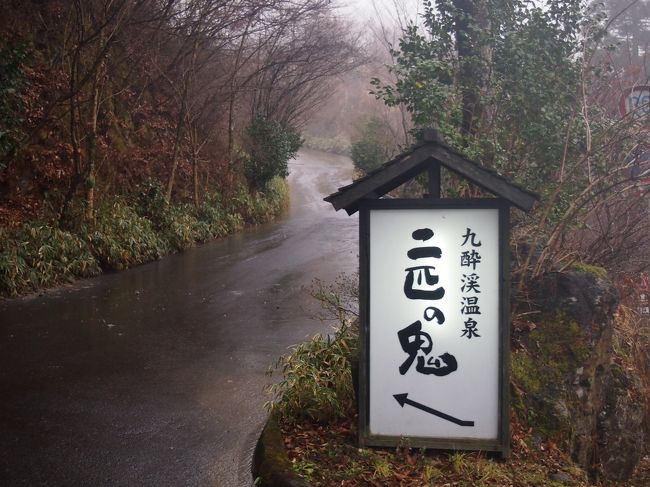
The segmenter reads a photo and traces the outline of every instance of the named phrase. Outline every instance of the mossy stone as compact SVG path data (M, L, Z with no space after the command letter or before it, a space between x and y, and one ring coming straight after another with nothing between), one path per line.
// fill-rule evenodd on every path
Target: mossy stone
M602 267L592 265L581 262L576 262L571 266L576 270L585 273L590 274L602 279L606 279L608 276L607 270Z

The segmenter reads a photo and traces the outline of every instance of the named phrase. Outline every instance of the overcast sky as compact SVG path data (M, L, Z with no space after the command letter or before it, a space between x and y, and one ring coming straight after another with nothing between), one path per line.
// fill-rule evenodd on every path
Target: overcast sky
M376 19L378 14L388 23L392 23L396 16L396 12L400 10L402 17L406 12L409 17L416 17L417 12L421 9L421 0L336 0L341 7L341 12L357 22L362 24L370 20Z

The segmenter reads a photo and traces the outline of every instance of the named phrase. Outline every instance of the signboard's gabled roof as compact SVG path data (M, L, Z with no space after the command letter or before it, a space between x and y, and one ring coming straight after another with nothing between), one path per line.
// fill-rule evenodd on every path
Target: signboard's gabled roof
M439 164L485 190L504 199L524 211L529 211L536 201L540 199L539 195L511 182L505 177L470 160L444 143L435 131L429 130L425 132L424 140L368 174L339 189L325 198L336 210L343 209L350 215L358 210L360 200L367 198L379 198L426 170L433 164Z

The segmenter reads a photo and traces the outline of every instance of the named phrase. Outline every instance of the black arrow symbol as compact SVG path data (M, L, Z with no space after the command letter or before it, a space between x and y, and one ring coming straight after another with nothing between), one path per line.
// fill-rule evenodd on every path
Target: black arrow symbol
M461 426L474 426L474 421L467 421L461 420L449 415L409 399L408 398L408 393L407 393L393 395L402 408L406 403L414 407L431 414Z

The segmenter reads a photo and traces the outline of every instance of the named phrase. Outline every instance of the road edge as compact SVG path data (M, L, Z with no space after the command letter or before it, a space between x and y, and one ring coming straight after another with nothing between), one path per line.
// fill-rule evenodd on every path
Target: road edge
M272 416L267 419L256 445L253 457L252 470L252 474L255 484L265 487L310 487L310 485L294 473L284 445L280 428L276 419Z

